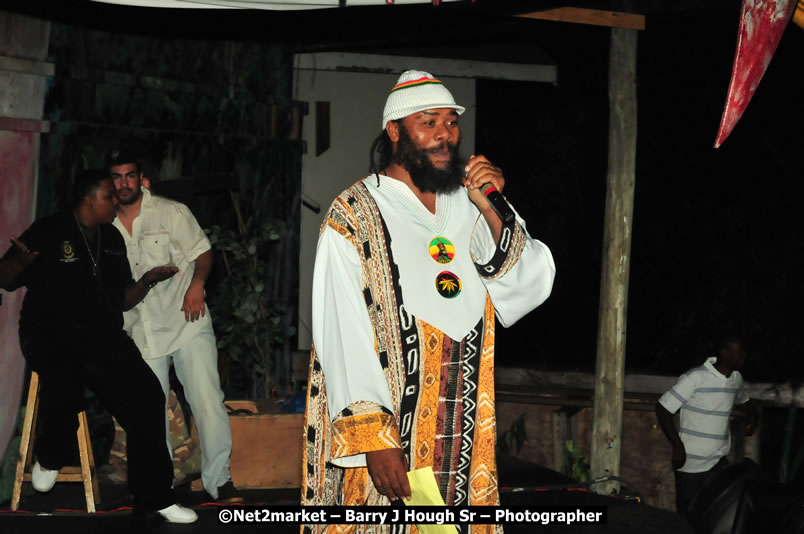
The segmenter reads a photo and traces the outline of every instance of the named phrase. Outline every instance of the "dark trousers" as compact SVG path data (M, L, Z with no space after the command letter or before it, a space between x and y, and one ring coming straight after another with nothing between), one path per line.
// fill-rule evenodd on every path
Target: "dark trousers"
M59 469L73 458L78 423L76 415L84 406L84 387L91 389L125 430L127 438L128 484L136 509L157 510L177 502L172 488L173 470L172 460L165 446L166 434L164 419L165 398L157 378L142 358L135 344L124 332L117 334L78 340L50 339L35 339L23 344L23 352L31 368L40 374L38 425L35 452L38 461L46 469Z
M716 473L728 465L728 459L724 457L708 471L693 473L688 473L675 470L676 500L676 508L678 513L686 518L689 513L689 508L694 498L708 479Z

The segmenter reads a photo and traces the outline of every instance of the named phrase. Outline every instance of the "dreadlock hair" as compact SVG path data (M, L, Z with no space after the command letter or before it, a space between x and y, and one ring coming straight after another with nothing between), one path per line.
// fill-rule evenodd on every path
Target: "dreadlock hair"
M369 174L376 175L379 186L379 172L389 166L392 162L393 150L391 141L387 132L384 128L383 131L376 137L371 146L370 151L370 157ZM378 163L376 160L377 156L379 159ZM393 122L400 122L400 119Z

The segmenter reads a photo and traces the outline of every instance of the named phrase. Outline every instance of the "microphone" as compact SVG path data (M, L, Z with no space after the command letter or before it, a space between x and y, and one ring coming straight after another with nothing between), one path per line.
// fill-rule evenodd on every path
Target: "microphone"
M514 213L504 198L492 183L488 182L480 187L481 192L486 196L491 206L502 221L504 225L509 225L513 223L515 219Z

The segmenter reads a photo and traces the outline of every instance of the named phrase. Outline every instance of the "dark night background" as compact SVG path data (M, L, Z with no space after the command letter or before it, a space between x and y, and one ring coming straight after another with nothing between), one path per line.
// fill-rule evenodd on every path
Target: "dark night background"
M747 336L751 357L743 374L751 381L787 381L801 378L800 358L802 242L798 219L804 169L804 100L797 80L804 55L804 30L790 23L748 110L721 148L713 149L733 62L741 2L737 0L621 2L574 2L578 6L626 10L634 6L646 14L646 29L639 33L637 78L638 90L638 141L626 365L630 372L651 372L675 375L702 362L721 333L737 331ZM286 53L334 50L434 55L454 52L484 60L513 61L538 58L554 61L558 70L558 85L478 80L476 148L504 170L508 180L505 192L528 222L530 232L550 245L558 267L555 289L549 301L512 328L498 330L498 361L504 365L594 371L608 135L608 28L512 18L505 13L567 4L562 2L519 2L486 0L467 5L373 7L298 13L132 9L85 2L2 2L0 6L70 25L111 32L116 40L127 35L164 40L234 40L251 45L281 45Z
M750 381L795 381L801 378L801 302L802 241L799 219L802 190L804 131L804 101L797 80L804 55L804 31L791 22L751 103L730 137L717 149L712 148L725 101L735 51L740 1L711 12L648 17L638 44L638 130L636 184L627 334L627 371L675 375L700 363L713 352L719 336L738 331L747 338L751 357L743 373ZM557 264L556 286L548 302L515 327L497 333L500 359L511 362L515 350L518 363L546 368L594 371L608 132L607 72L609 31L604 28L561 25L560 29L543 22L545 32L533 32L558 65L558 86L492 82L478 84L478 149L508 172L507 195L528 220L530 231L551 245Z

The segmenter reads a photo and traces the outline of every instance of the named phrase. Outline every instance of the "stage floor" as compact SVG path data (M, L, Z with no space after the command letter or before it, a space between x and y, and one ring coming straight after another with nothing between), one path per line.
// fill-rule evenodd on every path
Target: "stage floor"
M261 533L282 534L299 532L298 525L234 524L218 524L220 505L208 502L204 492L191 492L188 485L177 488L179 502L193 508L199 514L199 521L190 525L159 523L142 524L133 521L130 508L131 502L125 485L101 484L102 503L97 514L86 514L82 485L75 483L58 483L50 493L32 493L25 497L18 512L10 512L8 502L0 507L0 531L4 534L29 534L43 532L66 534L126 534L138 532L199 534L204 533L236 533L240 534ZM691 528L674 512L651 507L638 502L603 496L578 489L563 489L535 490L534 486L556 486L571 482L559 474L534 464L500 462L502 506L607 506L608 525L583 525L579 526L511 524L505 527L506 534L557 533L589 533L602 531L621 534L692 534ZM247 505L263 506L294 505L299 504L299 489L281 490L241 490ZM511 488L524 488L516 492Z

